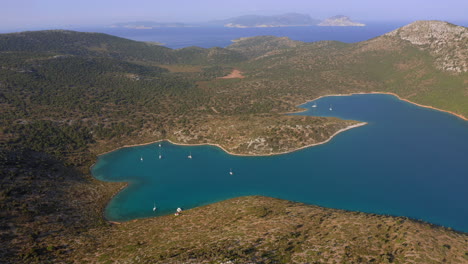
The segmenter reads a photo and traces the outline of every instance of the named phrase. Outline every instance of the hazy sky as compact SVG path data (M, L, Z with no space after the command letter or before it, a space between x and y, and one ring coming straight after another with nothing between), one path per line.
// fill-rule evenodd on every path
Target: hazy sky
M410 21L425 19L433 19L451 21L468 21L468 0L320 0L236 0L232 1L212 0L0 0L0 28L58 27L67 25L84 26L99 24L104 25L120 22L148 20L160 22L196 22L227 18L240 15L253 14L269 15L290 12L296 12L308 14L315 18L323 18L340 14L346 15L357 21L387 21L391 20Z

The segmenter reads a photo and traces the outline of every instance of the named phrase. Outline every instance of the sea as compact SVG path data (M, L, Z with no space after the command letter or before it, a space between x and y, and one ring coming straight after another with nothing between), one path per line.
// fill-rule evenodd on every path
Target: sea
M313 26L291 27L251 28L200 27L163 28L145 29L135 29L103 27L81 28L73 28L74 30L86 32L99 32L134 40L157 42L169 48L178 49L191 46L196 46L205 48L218 47L225 47L233 43L232 41L243 37L264 36L264 35L282 37L288 37L293 40L308 42L331 40L349 43L357 42L367 40L381 35L408 24L409 22L373 22L364 27L325 27Z
M214 146L180 146L166 142L123 148L100 156L92 169L92 174L100 181L127 182L128 186L111 199L105 210L105 217L115 222L171 214L179 207L185 210L240 196L261 195L332 208L386 215L403 216L428 222L468 233L468 122L448 113L422 107L403 101L392 95L382 94L361 94L349 96L329 96L301 105L308 110L297 115L331 116L349 120L367 121L367 125L351 129L339 134L327 143L282 155L248 157L231 155Z
M0 33L9 33L22 31L58 29L73 30L83 32L95 32L108 34L138 41L147 41L160 43L162 45L174 49L178 49L186 47L195 46L206 48L217 47L225 47L233 43L232 41L243 37L266 36L288 37L293 40L309 42L328 40L351 43L368 40L414 22L409 20L407 21L361 21L367 25L363 27L329 27L311 26L289 27L253 28L231 28L208 26L201 25L189 27L183 27L143 29L139 29L119 28L107 26L57 26L6 28L0 26ZM468 20L460 20L454 21L450 20L448 22L458 25L468 27Z

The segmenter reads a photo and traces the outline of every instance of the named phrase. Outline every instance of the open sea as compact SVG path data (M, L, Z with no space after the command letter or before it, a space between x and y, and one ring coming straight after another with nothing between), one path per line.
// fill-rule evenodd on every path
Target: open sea
M170 48L176 49L191 46L196 46L205 48L218 47L225 47L231 44L233 40L243 37L248 37L266 35L270 35L280 37L288 37L294 40L309 42L328 40L334 40L349 43L367 40L382 35L407 24L410 22L392 22L390 23L369 23L364 27L324 27L314 26L292 27L251 28L201 27L171 28L139 29L111 28L80 28L74 29L79 31L94 32L99 32L139 41L149 41L158 42Z
M235 197L249 195L262 195L327 207L381 214L409 217L452 228L459 231L468 232L468 122L448 113L420 107L400 100L393 95L370 94L362 95L325 97L302 105L309 110L298 115L330 116L367 122L367 125L349 130L339 134L328 143L283 155L256 157L232 156L213 146L179 146L164 142L143 146L123 148L101 156L91 170L96 178L105 181L129 182L128 186L112 199L105 210L105 215L109 220L122 221L174 213L176 208L188 209ZM318 103L316 108L311 107L313 103ZM154 204L158 209L153 212Z

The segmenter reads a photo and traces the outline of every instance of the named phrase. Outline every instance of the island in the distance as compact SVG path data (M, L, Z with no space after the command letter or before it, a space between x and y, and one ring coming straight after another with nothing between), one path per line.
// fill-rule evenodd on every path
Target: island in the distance
M311 17L310 15L297 13L288 13L284 14L268 16L254 15L248 15L236 17L224 20L210 22L214 25L223 25L224 27L237 28L269 27L278 27L301 26L367 26L363 23L353 21L347 16L339 15L328 18L322 21Z
M326 19L317 25L320 26L366 26L366 24L352 21L348 16L340 15L336 16L334 16Z
M175 27L192 27L209 26L233 28L255 28L278 27L307 26L365 26L365 24L352 21L349 17L341 15L331 17L324 20L316 19L307 14L293 13L285 13L285 14L265 16L266 15L247 15L235 17L227 19L212 21L198 24L182 23L172 22L174 23L148 21L128 22L114 24L109 27L113 28L144 29L164 28Z
M236 17L221 21L216 22L222 24L226 27L238 28L261 27L274 27L297 26L311 26L316 25L320 21L313 18L306 14L292 13L286 13L288 14L274 15L270 16L252 15L248 15Z

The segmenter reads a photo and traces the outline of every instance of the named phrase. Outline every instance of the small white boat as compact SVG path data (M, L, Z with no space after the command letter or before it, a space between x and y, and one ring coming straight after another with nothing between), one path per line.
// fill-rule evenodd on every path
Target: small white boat
M231 168L229 174L232 175L234 174L232 170Z
M153 212L154 212L158 209L157 208L155 204L154 202Z
M159 145L160 148L162 146L160 142Z
M317 104L315 102L312 106L312 108L316 108L317 106Z
M141 161L143 161L143 157L141 155L140 160Z
M192 159L191 151L189 155L188 154L188 159Z
M162 155L160 153L159 155L159 159L162 159Z
M183 212L182 211L182 209L180 207L175 210L179 213Z
M332 111L333 110L331 105L330 104L329 110Z

